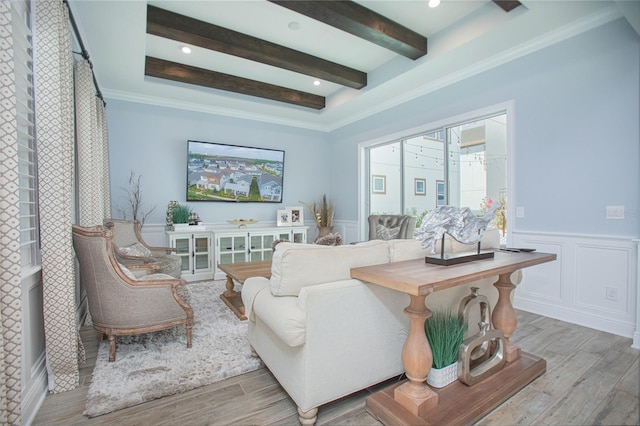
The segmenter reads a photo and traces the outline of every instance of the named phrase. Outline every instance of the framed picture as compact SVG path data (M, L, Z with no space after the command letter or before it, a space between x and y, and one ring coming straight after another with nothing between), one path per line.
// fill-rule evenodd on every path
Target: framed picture
M277 210L277 226L291 226L291 210L287 209L279 209L281 210Z
M386 194L386 176L382 175L372 175L372 184L371 182L372 193L377 194Z
M424 178L415 178L414 181L414 194L417 195L426 195L426 179Z
M443 180L436 180L436 207L445 205L445 184Z
M285 208L291 212L290 218L291 226L300 226L304 225L304 217L303 207L299 206L290 206L292 207L287 207Z

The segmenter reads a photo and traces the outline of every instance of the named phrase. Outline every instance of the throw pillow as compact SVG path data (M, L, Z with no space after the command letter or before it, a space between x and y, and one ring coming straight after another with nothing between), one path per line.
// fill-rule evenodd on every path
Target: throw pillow
M145 246L138 242L125 247L121 247L119 250L124 254L130 256L134 256L151 257L152 255L151 251L145 247Z
M133 273L127 267L121 263L118 263L119 266L122 271L126 276L132 280L137 280L137 279Z
M338 233L331 233L319 238L315 241L315 244L319 245L336 246L342 245L343 240L342 239L341 235Z
M387 240L396 239L400 231L400 227L389 228L379 223L376 228L376 239Z

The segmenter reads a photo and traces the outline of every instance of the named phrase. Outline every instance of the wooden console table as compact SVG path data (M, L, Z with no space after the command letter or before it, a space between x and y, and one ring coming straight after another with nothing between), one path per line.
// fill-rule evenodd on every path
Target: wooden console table
M224 302L236 315L241 320L246 320L245 311L240 292L234 291L234 280L241 284L247 279L251 277L261 277L270 278L271 274L271 259L266 261L244 262L223 264L217 265L226 275L226 291L219 296Z
M481 418L544 372L546 368L546 360L523 352L508 340L517 327L517 318L509 296L515 286L510 279L510 274L519 269L555 260L556 254L496 252L494 258L449 266L427 265L423 259L411 260L351 269L351 277L406 293L411 297L410 304L404 310L410 321L410 331L402 350L402 361L408 379L400 385L396 384L367 398L367 411L386 425L409 424L415 425L470 424ZM498 275L498 280L494 285L500 294L493 310L492 320L494 327L503 331L505 338L505 356L507 363L501 371L479 383L470 387L458 382L439 390L434 390L425 383L432 363L432 352L424 331L424 321L432 315L425 303L426 297L433 292L491 277Z

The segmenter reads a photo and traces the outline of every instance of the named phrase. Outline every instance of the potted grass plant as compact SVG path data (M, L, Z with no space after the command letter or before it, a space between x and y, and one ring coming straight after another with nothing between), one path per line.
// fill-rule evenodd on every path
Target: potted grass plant
M175 229L185 228L189 226L189 222L191 210L188 206L182 204L178 204L173 207L172 212L172 221Z
M427 378L427 382L430 386L441 388L457 380L458 376L458 370L457 366L459 349L464 337L465 326L463 318L456 313L449 311L434 311L431 317L425 321L425 332L431 348L433 357L432 367Z

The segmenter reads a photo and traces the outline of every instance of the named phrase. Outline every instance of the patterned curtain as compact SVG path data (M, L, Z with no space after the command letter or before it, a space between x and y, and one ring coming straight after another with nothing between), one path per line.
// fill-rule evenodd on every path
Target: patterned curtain
M78 362L78 344L75 311L75 260L72 245L72 231L74 194L73 189L74 155L73 80L72 72L73 64L68 13L61 0L39 0L35 2L36 61L37 65L35 74L38 148L41 252L42 265L44 325L49 377L49 389L55 393L73 389L78 386L79 379Z
M22 315L21 292L21 261L20 250L18 158L17 127L16 113L17 109L14 58L14 42L12 34L12 22L11 1L3 0L0 4L0 67L0 145L0 209L0 287L0 424L20 424L21 412L21 327Z
M101 225L104 218L110 216L110 209L108 153L108 144L106 131L104 103L94 95L93 77L90 65L87 60L77 60L74 66L75 83L76 129L78 164L78 186L79 214L78 223L83 226L90 226Z

